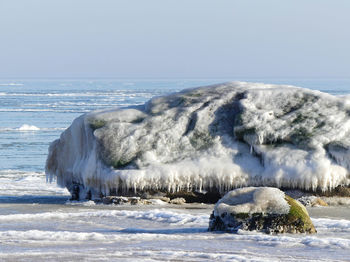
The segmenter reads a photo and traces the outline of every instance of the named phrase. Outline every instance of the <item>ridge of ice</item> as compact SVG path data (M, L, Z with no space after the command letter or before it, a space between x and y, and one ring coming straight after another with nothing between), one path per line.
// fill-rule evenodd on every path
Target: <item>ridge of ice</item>
M233 188L244 186L271 186L317 190L317 188L324 190L331 189L343 184L350 184L350 100L346 97L337 97L317 91L290 86L240 82L233 82L211 86L189 89L166 96L153 98L144 105L96 111L82 115L50 145L46 168L46 173L51 180L56 177L59 185L72 189L72 184L79 184L81 197L89 190L94 198L102 194L107 195L114 191L161 189L170 191L185 190L212 190L228 191Z

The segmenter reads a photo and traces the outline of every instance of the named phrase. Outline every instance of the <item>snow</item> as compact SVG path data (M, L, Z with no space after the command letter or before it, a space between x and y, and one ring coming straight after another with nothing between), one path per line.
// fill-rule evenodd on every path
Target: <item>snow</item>
M214 209L214 216L220 216L225 213L228 214L232 213L235 214L242 213L251 214L255 213L274 214L288 214L290 209L289 205L285 199L285 194L280 190L276 188L266 187L246 187L244 188L236 189L229 192L225 194L225 196L218 201Z
M350 254L350 248L349 229L350 223L348 219L317 217L312 218L313 222L317 228L318 234L312 236L287 234L283 235L267 235L262 233L240 231L236 234L224 233L213 233L207 231L209 218L213 205L192 205L177 207L154 208L154 206L141 206L137 207L97 205L90 207L55 204L56 205L25 205L18 203L9 207L5 203L0 203L1 226L0 237L0 261L56 261L58 256L63 261L83 260L96 261L126 261L127 257L133 259L129 261L165 261L169 260L184 261L333 261L346 261ZM343 210L337 207L338 213Z
M30 213L0 215L0 222L17 221L22 221L35 220L40 221L55 220L59 220L63 221L69 219L76 219L81 220L98 218L96 219L105 218L126 218L139 220L150 221L154 221L164 223L171 225L196 225L207 226L208 222L208 218L207 215L200 215L183 214L165 209L159 209L155 208L155 209L145 211L133 210L100 210L102 211L92 209L87 211L73 212L62 212L62 211L38 213L34 214Z
M87 191L91 190L92 196L107 195L113 190L124 191L133 190L164 189L169 191L188 190L208 190L217 189L222 192L243 186L270 186L314 190L318 188L323 190L332 189L339 185L350 184L350 100L346 97L336 97L316 91L289 86L239 82L223 84L186 90L167 96L153 98L144 105L96 111L80 116L72 124L50 147L46 167L46 173L49 179L56 179L60 186L71 188L73 183L80 184L80 194L83 199Z

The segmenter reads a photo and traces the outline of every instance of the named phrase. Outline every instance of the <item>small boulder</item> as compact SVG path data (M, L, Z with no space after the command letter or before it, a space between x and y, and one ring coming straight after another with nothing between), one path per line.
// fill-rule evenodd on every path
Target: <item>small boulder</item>
M179 205L187 203L185 202L187 201L183 198L175 198L171 200L170 203L171 204L175 204Z
M300 198L297 200L303 204L303 205L307 207L324 206L328 206L328 204L322 199L318 197L314 196L304 196Z
M209 231L221 231L236 232L239 230L254 230L269 233L317 233L306 209L301 203L286 195L280 190L276 188L266 187L247 187L229 191L223 198L218 201L210 218L209 227Z
M129 197L128 199L128 203L129 201L131 205L137 205L141 203L142 202L140 198L141 197Z
M221 194L219 192L215 191L211 192L212 191L207 192L189 191L180 191L176 192L168 192L166 196L171 199L180 198L186 199L186 203L207 203L214 204L221 198Z
M103 198L102 199L102 203L105 204L111 204L120 205L125 204L129 202L130 202L129 198L121 196L108 196Z

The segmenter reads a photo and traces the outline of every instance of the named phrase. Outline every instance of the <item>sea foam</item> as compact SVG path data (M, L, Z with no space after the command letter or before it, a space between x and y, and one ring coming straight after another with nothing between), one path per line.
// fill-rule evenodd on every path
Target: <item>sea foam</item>
M317 91L289 86L239 82L223 84L186 90L171 95L153 98L144 105L96 111L85 114L75 120L69 128L62 133L61 137L50 145L46 166L46 172L49 178L57 178L58 184L72 191L75 185L80 186L80 197L84 197L88 191L92 198L117 192L132 190L165 190L169 191L188 190L218 190L224 192L236 187L260 185L314 190L318 189L327 190L339 185L350 184L349 172L350 168L350 100L346 97L337 97Z
M20 131L37 131L41 129L33 125L23 124L22 126L17 129Z

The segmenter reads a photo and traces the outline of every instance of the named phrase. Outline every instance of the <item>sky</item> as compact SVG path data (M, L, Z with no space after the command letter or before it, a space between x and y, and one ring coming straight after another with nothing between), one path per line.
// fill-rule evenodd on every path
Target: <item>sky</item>
M265 0L172 0L124 0L0 0L0 78L23 77L77 77L152 78L233 78L237 77L262 78L350 78L350 1L346 0Z

